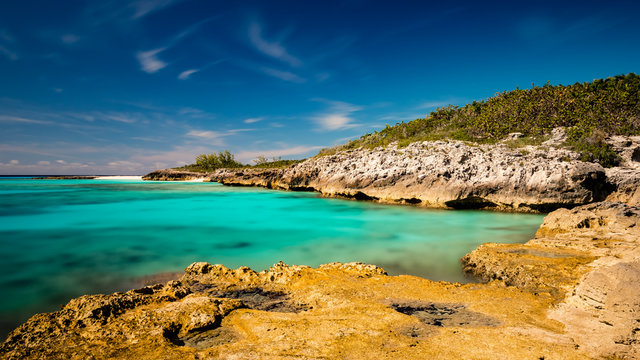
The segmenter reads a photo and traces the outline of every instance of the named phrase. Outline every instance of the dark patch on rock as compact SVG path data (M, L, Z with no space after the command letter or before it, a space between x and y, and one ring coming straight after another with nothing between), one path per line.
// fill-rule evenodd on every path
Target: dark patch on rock
M411 204L418 204L422 202L423 201L417 198L404 198L406 199L401 199L404 203Z
M631 156L631 160L635 162L640 162L640 147L636 147L638 148L635 148Z
M191 291L198 293L205 293L209 296L217 298L240 299L244 305L250 309L274 312L289 312L296 313L307 310L306 305L297 304L291 301L288 294L283 292L271 291L267 291L259 287L246 289L224 290L220 290L214 285L196 283L191 286Z
M199 328L191 330L181 335L182 326L174 324L164 329L163 334L164 338L173 344L179 346L186 346L202 350L237 341L240 337L233 328L226 326L221 326L221 321L216 321L215 323Z
M498 205L494 203L481 197L476 196L473 196L462 199L453 200L445 202L445 205L454 209L479 209L492 207L496 207Z
M530 249L518 248L520 249L512 249L504 252L519 255L528 255L540 257L553 258L566 258L575 257L575 255L563 253Z
M561 208L572 209L580 205L581 204L565 203L543 203L539 204L520 204L521 207L527 207L531 209L540 213L549 213Z
M349 199L362 200L367 200L369 201L378 200L379 198L372 196L370 196L360 191L357 192L353 194L345 193L335 193L334 195L338 197L341 197Z
M184 345L198 349L205 349L237 341L240 337L233 328L224 326L213 328L203 329L196 331L192 331L178 339L184 344Z
M429 337L437 333L437 331L431 327L420 324L418 325L412 325L400 327L395 330L400 334L411 338L420 339L424 339Z
M501 321L490 316L480 313L467 310L465 304L447 303L438 303L415 301L407 301L403 302L395 302L390 305L395 310L406 315L414 316L427 325L442 327L475 327L488 326L493 327L501 325Z
M585 179L579 184L583 187L591 192L593 197L592 202L598 202L603 201L612 193L617 190L617 186L614 184L607 181L607 177L604 171L600 171L588 173Z
M306 186L292 186L288 189L292 191L303 192L313 192L317 191L314 187Z

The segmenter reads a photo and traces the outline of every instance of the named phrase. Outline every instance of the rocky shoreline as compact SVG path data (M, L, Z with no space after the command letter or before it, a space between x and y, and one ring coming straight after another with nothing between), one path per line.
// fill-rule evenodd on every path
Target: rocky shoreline
M459 284L433 281L413 276L388 276L384 270L374 265L332 263L315 268L277 264L259 273L245 267L232 270L220 265L197 263L190 265L179 280L110 295L89 295L74 299L57 312L36 315L12 332L0 348L3 359L34 358L196 359L211 358L229 359L244 358L278 359L359 358L404 359L420 358L469 359L511 358L580 359L608 357L634 359L640 355L640 208L619 203L602 202L553 212L545 220L534 239L525 244L485 244L466 256L463 261L465 271L485 279L486 283Z
M540 212L560 208L548 214L533 240L523 244L484 244L462 259L464 271L486 282L467 284L437 282L414 276L390 276L380 267L358 263L333 263L314 268L279 263L260 273L244 267L233 270L203 262L190 265L180 279L112 295L89 295L74 299L57 312L36 315L12 332L0 348L2 359L49 358L237 359L242 358L279 359L361 358L392 359L436 358L441 359L575 359L608 358L632 359L640 357L640 214L638 185L640 166L638 138L616 140L623 161L620 167L605 169L597 164L580 162L574 152L553 147L551 143L514 149L505 144L475 146L457 142L414 143L405 148L363 149L308 160L285 169L222 169L209 174L163 170L146 175L147 180L190 180L203 178L229 185L259 186L298 191L319 191L322 195L445 208L480 208L504 211Z
M496 210L500 211L545 213L560 208L567 208L607 200L636 204L640 202L640 193L637 184L640 174L640 156L633 155L640 150L640 137L615 139L622 163L619 167L606 169L596 163L579 161L579 153L554 146L564 141L561 131L542 145L513 148L507 143L492 145L469 144L458 141L438 141L413 143L403 148L393 146L371 149L359 149L311 159L284 169L219 169L210 173L203 173L172 170L158 170L146 175L142 180L184 180L201 179L233 186L257 186L274 189L297 191L315 191L324 196L376 201L383 203L408 204L435 208Z

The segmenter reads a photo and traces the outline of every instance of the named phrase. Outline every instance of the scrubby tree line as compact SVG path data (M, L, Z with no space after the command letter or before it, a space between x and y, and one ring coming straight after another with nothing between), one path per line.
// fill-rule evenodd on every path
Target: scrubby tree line
M284 160L280 157L274 157L270 160L264 156L259 156L253 160L254 164L253 166L240 163L235 158L234 154L226 150L217 152L209 154L201 154L196 156L195 163L176 168L175 169L192 171L207 172L222 168L248 168L252 167L259 168L278 168L287 167L293 164L304 161L304 159L300 160Z
M221 168L236 168L244 166L240 162L236 161L233 154L232 154L227 150L223 150L225 151L215 152L211 154L199 154L196 158L195 166L203 170L212 171Z

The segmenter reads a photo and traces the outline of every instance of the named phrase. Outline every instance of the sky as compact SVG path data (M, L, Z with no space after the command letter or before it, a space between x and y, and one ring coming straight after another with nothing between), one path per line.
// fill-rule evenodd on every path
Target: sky
M548 83L565 85L632 72L640 73L640 2L634 1L392 1L288 1L140 0L62 1L2 0L0 18L0 174L143 174L156 169L193 163L196 155L229 149L241 162L250 163L258 156L297 159L315 155L321 148L336 145L395 123L420 118L439 107L485 99L501 91Z

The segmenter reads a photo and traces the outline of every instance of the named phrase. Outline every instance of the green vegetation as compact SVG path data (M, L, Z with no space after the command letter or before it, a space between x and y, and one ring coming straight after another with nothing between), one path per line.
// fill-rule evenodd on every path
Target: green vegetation
M285 168L290 166L301 162L306 159L296 160L284 160L280 157L274 157L270 160L263 156L260 156L252 161L256 164L251 167L256 168Z
M306 159L296 160L284 160L280 157L276 158L274 157L270 160L263 156L260 156L254 160L255 165L246 165L236 161L234 155L227 150L217 152L210 154L201 154L196 157L196 163L174 168L176 170L181 170L199 172L210 172L220 168L284 168L303 161Z
M535 86L531 89L506 91L484 101L475 101L462 107L450 105L433 111L427 117L406 123L402 122L373 133L367 134L356 140L333 148L321 150L318 156L328 155L340 151L362 147L371 148L397 142L401 147L417 141L450 139L481 143L493 143L513 132L520 132L526 136L520 142L536 142L555 127L563 126L568 128L568 141L565 145L581 153L583 160L600 162L604 166L613 166L617 160L616 155L603 140L607 135L640 135L640 75L630 74L566 86Z
M201 154L196 157L196 161L195 165L200 168L206 170L211 171L215 170L219 168L236 168L244 166L234 159L234 155L227 150L223 151L210 154Z

